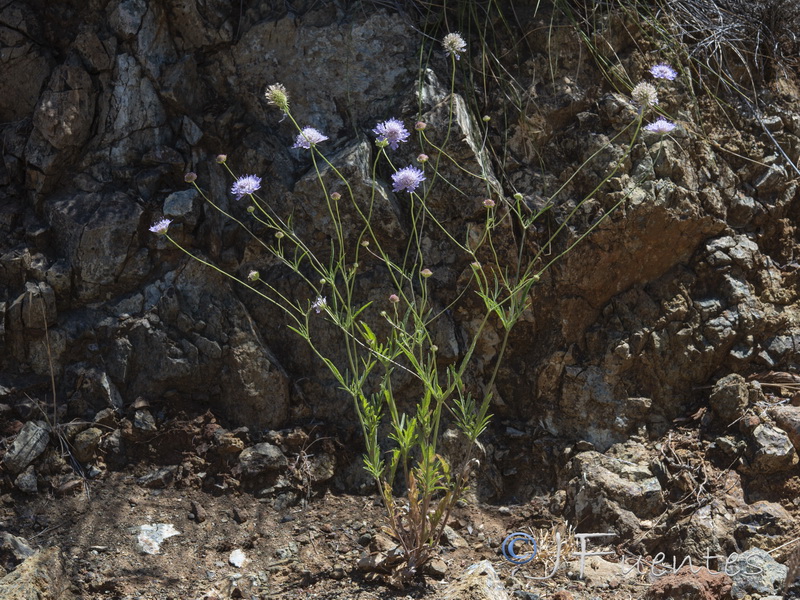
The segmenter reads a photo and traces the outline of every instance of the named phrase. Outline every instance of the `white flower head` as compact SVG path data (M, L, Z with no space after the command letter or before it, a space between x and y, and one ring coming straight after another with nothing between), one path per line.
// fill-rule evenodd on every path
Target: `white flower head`
M658 97L656 88L651 84L645 82L641 82L634 87L631 93L631 96L634 102L642 108L653 106L658 104Z
M445 36L442 43L448 56L453 56L456 60L460 60L460 55L466 51L467 45L460 33L450 33Z

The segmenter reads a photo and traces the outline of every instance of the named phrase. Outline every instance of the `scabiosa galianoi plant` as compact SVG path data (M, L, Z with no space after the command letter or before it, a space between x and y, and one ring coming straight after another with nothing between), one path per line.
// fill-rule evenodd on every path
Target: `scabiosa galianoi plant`
M317 144L329 139L329 138L313 127L304 127L297 136L294 144L291 148L298 148L309 149Z
M230 191L236 200L241 200L244 196L253 194L261 188L261 178L254 175L246 175L237 179L232 186Z
M673 67L666 63L660 63L653 66L649 69L650 74L654 77L660 79L665 79L671 81L675 80L677 76L677 71Z
M378 124L372 131L377 135L377 141L382 142L388 142L389 146L392 150L396 150L400 143L404 143L408 140L410 133L405 127L402 121L392 118Z
M466 43L461 34L456 32L448 34L445 36L442 43L448 56L453 56L456 60L460 60L460 56L466 51Z
M651 123L645 126L644 129L651 132L663 135L669 133L675 129L676 125L668 120L662 117Z
M393 185L393 192L406 191L410 193L415 191L422 181L426 179L422 171L412 166L408 166L399 170L392 175Z
M171 219L163 218L152 225L148 230L158 235L165 235L171 223Z

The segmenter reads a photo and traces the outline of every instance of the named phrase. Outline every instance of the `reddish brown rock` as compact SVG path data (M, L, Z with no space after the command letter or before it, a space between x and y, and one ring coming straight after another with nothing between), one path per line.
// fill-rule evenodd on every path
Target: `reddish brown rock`
M645 600L731 600L732 579L724 573L717 573L713 574L704 568L693 573L688 567L682 569L677 573L659 578L650 588L644 596Z

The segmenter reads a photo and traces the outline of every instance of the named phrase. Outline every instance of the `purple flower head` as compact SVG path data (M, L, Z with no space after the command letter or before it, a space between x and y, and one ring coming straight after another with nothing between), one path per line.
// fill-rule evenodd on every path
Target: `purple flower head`
M327 306L327 301L325 296L320 296L312 303L311 308L314 309L317 314L321 313Z
M149 229L152 232L159 235L165 235L172 220L165 218L159 221L158 221L152 225Z
M387 141L392 150L396 150L400 142L406 143L410 134L402 122L393 118L378 124L373 130L376 135L379 142Z
M676 125L669 121L663 118L660 118L655 121L647 125L644 129L648 131L663 135L668 133L672 131L676 128Z
M399 170L392 175L393 185L393 191L397 192L405 190L410 193L415 191L419 184L426 179L422 171L412 166L409 166Z
M329 138L316 129L311 127L305 127L297 136L293 148L298 148L309 149L317 144L329 139Z
M236 200L240 200L244 196L252 194L261 188L261 178L254 175L247 175L239 178L235 181L231 188L231 193L234 195Z
M666 79L671 81L676 79L677 75L676 71L673 67L668 64L664 63L660 63L651 67L649 70L650 73L653 77L661 79Z

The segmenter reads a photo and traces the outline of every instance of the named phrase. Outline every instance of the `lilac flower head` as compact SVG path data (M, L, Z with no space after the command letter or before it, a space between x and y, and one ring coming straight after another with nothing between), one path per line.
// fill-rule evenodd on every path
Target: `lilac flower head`
M236 200L240 200L244 196L252 194L261 188L261 178L254 175L246 175L237 179L231 187L231 192L235 197Z
M647 125L644 129L648 131L663 135L668 133L672 131L676 128L676 125L664 118L660 118L655 121Z
M292 147L295 148L300 148L309 149L317 144L329 139L329 138L316 129L311 127L306 127L297 135L295 143Z
M460 33L450 33L445 36L442 43L448 56L453 56L456 60L460 60L460 55L466 51L466 43Z
M392 175L393 185L393 191L397 192L405 190L410 193L415 191L419 184L426 179L422 171L412 166L409 166L399 170Z
M631 93L631 96L634 102L642 108L659 104L658 103L658 99L657 92L654 86L648 83L642 82L634 87Z
M156 222L148 229L152 232L158 235L165 235L172 220L164 218Z
M393 118L378 124L373 130L376 135L379 142L386 141L392 150L396 150L400 142L406 143L410 134L402 122Z
M664 63L660 63L653 66L648 70L653 77L661 79L666 79L671 81L676 79L677 75L676 71L673 67L668 64Z
M326 297L320 296L312 303L311 308L318 314L324 310L327 306L327 302Z

